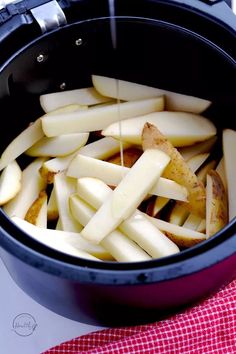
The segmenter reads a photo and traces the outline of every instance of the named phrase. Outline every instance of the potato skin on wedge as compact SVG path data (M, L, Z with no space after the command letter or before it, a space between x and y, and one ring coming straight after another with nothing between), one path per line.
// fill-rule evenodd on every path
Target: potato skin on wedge
M204 237L200 238L187 238L179 236L177 236L173 234L166 232L166 236L177 245L182 248L189 248L194 246L204 241L205 241L205 239Z
M127 167L131 168L138 159L142 154L142 150L135 148L127 148L123 153L123 158L124 166ZM109 162L114 164L121 165L121 154L119 153L106 160Z
M28 210L25 216L25 220L34 225L38 224L37 223L37 220L41 209L45 201L47 201L47 194L44 190L40 192L38 198L36 199Z
M173 146L165 136L152 124L146 123L143 130L142 137L142 143L144 151L148 149L155 148L160 150L166 153L171 159L170 163L166 168L163 174L163 177L173 180L178 183L186 187L189 193L188 199L189 203L185 203L185 204L189 211L203 218L205 217L206 206L205 205L205 189L202 183L198 180L197 176L193 173L188 165L184 160L180 153Z
M216 171L212 170L207 176L207 201L206 224L206 233L208 238L212 236L223 228L228 222L228 212L227 195L222 180L219 175Z

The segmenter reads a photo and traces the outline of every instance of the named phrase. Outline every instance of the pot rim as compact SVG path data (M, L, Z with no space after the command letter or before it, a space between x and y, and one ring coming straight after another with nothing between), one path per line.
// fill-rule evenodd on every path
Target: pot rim
M0 230L1 235L0 240L0 245L9 253L23 262L42 271L53 275L86 283L94 283L120 285L160 282L185 276L197 272L214 265L232 256L236 256L236 218L211 238L199 244L174 255L148 261L127 263L123 262L95 261L82 259L62 253L47 246L35 240L16 226L8 217L4 216L1 210L0 217L5 219L5 228L1 227Z

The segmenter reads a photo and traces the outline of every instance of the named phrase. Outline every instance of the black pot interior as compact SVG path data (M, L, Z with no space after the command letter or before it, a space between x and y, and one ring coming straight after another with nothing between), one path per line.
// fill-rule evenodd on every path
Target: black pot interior
M59 30L43 36L11 58L2 70L0 77L1 116L4 127L1 133L0 146L1 152L8 143L31 122L43 114L39 104L39 95L45 93L59 91L63 84L67 90L91 86L91 74L96 74L118 78L212 100L213 104L204 115L213 120L219 131L220 137L222 128L231 128L236 129L236 124L234 119L236 111L236 98L235 85L236 79L235 60L224 51L199 35L177 26L165 22L139 18L122 17L117 22L117 49L113 49L110 32L110 24L108 18L91 20L67 26ZM42 53L44 57L44 62L38 62L37 58ZM206 243L210 247L214 244L216 237ZM78 46L75 41L82 38L82 45ZM207 246L203 245L196 249L203 249Z

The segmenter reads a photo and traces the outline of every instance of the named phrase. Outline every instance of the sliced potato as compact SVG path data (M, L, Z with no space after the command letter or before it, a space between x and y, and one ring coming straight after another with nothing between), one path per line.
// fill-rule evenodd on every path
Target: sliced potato
M207 178L206 194L207 198L206 203L207 201L206 212L206 233L208 239L210 237L219 231L227 224L228 220L228 214L227 195L222 181L218 173L212 170L208 173Z
M95 108L107 106L111 105L118 102L117 101L117 100L111 98L110 97L108 102L105 102L89 106L89 108L90 110ZM120 103L122 102L124 101L120 101Z
M137 210L131 217L123 222L119 227L120 230L125 233L134 241L138 244L148 253L154 258L159 258L167 256L178 253L179 249L176 244L166 237L166 235L148 221L144 215Z
M7 165L4 169L0 177L0 205L4 205L5 204L15 197L20 190L21 188L21 184L22 172L18 164L15 160L14 160Z
M200 113L207 109L210 106L211 102L207 100L191 96L189 96L177 93L148 86L135 83L97 75L92 75L93 84L97 91L106 96L114 98L118 98L124 100L136 100L163 95L165 95L166 99L166 106L168 110L181 111L197 113ZM117 91L117 80L119 87L119 98Z
M109 158L120 151L120 142L114 139L109 137L106 137L86 145L79 150L79 154L85 156L87 156L93 158L105 160ZM124 153L131 145L132 144L124 143L123 143L123 145Z
M25 232L31 237L45 245L59 251L76 257L94 260L98 261L99 259L95 256L101 257L102 260L105 255L105 258L110 257L107 252L100 246L94 245L89 243L81 237L79 233L66 232L49 229L43 229L36 226L20 218L16 217L12 217L12 221L21 229Z
M55 189L53 186L48 202L47 207L47 217L49 221L58 219L59 216L57 203Z
M170 223L181 226L181 224L182 226L189 215L189 210L181 203L176 203L173 207L170 213L168 220Z
M57 157L49 160L45 162L42 166L40 170L41 177L45 180L47 184L52 184L54 181L54 176L58 173L62 172L66 170L70 163L77 154L79 150L67 156L63 157Z
M142 155L143 151L137 148L132 147L127 149L123 152L123 162L125 167L132 167L137 160ZM121 154L119 153L109 158L107 161L114 164L118 165L122 165L121 158Z
M197 231L201 233L206 233L206 219L202 219L196 231Z
M78 154L73 160L70 164L67 171L67 176L75 178L90 177L96 178L100 179L110 186L117 186L122 180L130 171L129 168L109 163L109 162L99 160ZM174 199L185 201L187 200L187 190L183 187L175 182L171 180L165 179L161 177L155 184L153 188L150 190L150 194L152 194Z
M216 171L219 175L220 176L224 186L224 187L227 192L227 180L225 170L225 163L224 158L223 156L216 168ZM211 168L214 169L214 167Z
M225 129L223 132L223 146L224 162L226 178L227 186L228 197L229 211L229 221L231 221L236 215L236 190L235 186L236 166L236 154L234 153L236 150L236 131L229 129Z
M76 133L74 134L69 134L57 136L52 138L44 137L35 144L25 152L27 155L35 157L44 156L56 157L59 156L65 156L71 154L86 144L89 137L89 133Z
M40 171L42 178L46 180L48 184L53 183L54 177L55 174L66 170L73 159L79 152L80 155L89 156L98 159L106 159L118 152L119 152L120 148L120 143L116 140L112 138L108 137L91 143L84 146L74 153L69 155L65 157L58 157L50 160L44 163ZM131 145L126 143L122 145L125 150L127 148Z
M70 113L68 112L73 112L81 110L82 111L88 109L88 106L84 105L74 104L70 104L56 109L46 113L48 114L47 115L59 114Z
M31 124L14 139L7 147L4 151L0 159L0 170L7 166L11 162L35 144L44 137L44 133L42 129L41 117ZM61 114L77 111L82 109L77 105L70 105L72 106L67 106L54 111L47 115L50 116L55 115L63 115Z
M206 240L206 235L204 234L187 228L169 223L165 221L155 218L153 218L144 214L157 228L163 232L165 232L168 237L175 243L180 247L191 247L205 240Z
M46 136L50 137L65 134L84 132L88 132L100 130L105 128L112 123L117 121L127 119L135 116L149 113L160 110L163 110L164 104L164 100L162 96L161 98L156 98L132 102L126 102L107 106L81 112L73 112L60 115L44 116L41 118L42 124L42 128Z
M61 218L58 218L57 223L55 229L59 231L63 231L62 225L60 219Z
M217 138L218 137L214 136L209 139L195 144L190 146L182 147L178 149L185 161L187 161L193 157L197 155L205 153L209 153L211 151L217 140Z
M110 99L99 94L93 87L88 87L90 88L85 88L65 91L53 93L45 94L40 96L40 102L42 109L46 112L50 112L54 110L68 105L72 105L76 104L81 105L86 105L88 106L100 103L109 101Z
M150 260L151 258L148 254L141 249L138 245L118 230L115 230L106 237L101 241L101 246L108 250L108 251L117 261L122 262L134 262ZM86 225L93 216L97 210L94 209L76 195L72 195L70 198L70 209L72 214L76 220L84 226Z
M189 211L186 209L187 208L179 203L177 203L172 209L171 214L170 212L169 218L170 222L171 222L178 225L183 225L189 214ZM195 156L188 160L188 164L193 173L194 172L195 172L207 158L210 155L206 153L204 154L199 154ZM158 197L155 202L153 206L151 214L149 212L148 215L153 216L154 216L168 203L169 199L161 197ZM177 199L172 197L171 199Z
M38 197L39 193L46 188L46 184L39 174L39 170L42 165L46 160L46 158L37 158L22 171L21 188L17 195L6 204L4 205L3 209L10 217L15 216L19 217L24 219L25 215L32 204Z
M95 243L98 243L111 232L124 220L130 216L136 209L150 190L153 187L168 164L171 159L164 153L156 149L147 149L135 164L124 177L117 187L85 227L81 233L85 238Z
M169 216L169 221L174 224L179 225L183 225L187 218L189 217L191 218L190 214L185 205L184 205L180 203L176 203L172 209ZM198 170L201 165L207 158L209 154L207 153L202 153L204 154L199 154L194 156L187 161L187 163L190 168L194 173ZM206 176L209 170L210 170L215 167L216 162L214 161L210 161L204 166L196 173L197 176L199 181L203 183L205 185ZM195 214L194 217L198 217Z
M73 218L70 212L69 205L69 198L71 194L75 193L76 189L76 180L73 179L68 177L62 172L57 174L56 174L54 178L54 187L56 196L56 200L58 208L59 216L61 224L63 231L74 232L80 232L83 228L81 224L80 224L75 220Z
M201 181L204 185L205 187L206 183L206 179L207 175L209 172L210 171L215 168L216 164L216 162L217 161L213 160L211 161L210 161L204 166L196 173L199 181Z
M189 193L188 198L189 203L185 203L187 209L191 212L203 218L205 217L205 212L206 208L205 203L205 189L202 183L198 181L197 177L191 170L188 165L180 154L167 139L163 135L156 127L148 123L146 123L144 127L142 136L143 138L143 150L151 149L155 148L164 152L169 156L170 156L171 160L169 164L163 173L163 177L169 178L186 187Z
M121 224L119 226L120 231L125 234L135 242L149 254L154 258L158 258L170 255L179 252L179 248L154 226L153 226L140 212L136 211L129 219L127 219ZM86 201L92 206L97 209L107 200L112 193L111 189L103 182L97 179L91 178L82 178L78 180L77 191L79 196Z
M169 198L160 197L156 197L155 199L149 202L147 209L147 214L153 217L157 217L155 216L168 204L169 200Z
M208 158L210 154L208 153L202 153L204 154L199 154L193 157L187 161L187 163L193 173L195 173L207 159Z
M30 125L15 138L7 147L2 154L0 160L0 170L1 170L23 153L34 144L38 141L44 136L44 132L43 132L41 123L41 119L37 119L34 123Z
M47 194L45 191L41 191L38 197L33 203L30 207L25 216L25 220L32 224L33 224L39 227L46 228L47 228Z
M198 230L198 228L202 220L200 217L193 214L190 214L185 221L183 225L183 227L185 227L192 230Z
M174 146L178 147L191 145L200 141L203 141L211 137L216 135L216 129L212 122L202 116L184 112L171 112L166 111L162 112L155 112L144 115L138 114L139 118L134 116L121 122L122 140L134 144L141 145L142 141L142 132L144 124L147 122L156 126L171 142ZM120 127L119 122L115 121L114 123L106 127L101 133L105 136L110 136L117 139L120 139Z

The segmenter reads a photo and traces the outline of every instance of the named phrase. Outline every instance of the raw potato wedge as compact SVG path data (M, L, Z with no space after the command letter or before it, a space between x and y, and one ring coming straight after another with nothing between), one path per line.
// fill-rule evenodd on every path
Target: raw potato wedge
M209 107L211 103L210 101L195 97L181 94L148 86L135 83L102 76L92 75L93 84L97 91L106 96L114 98L118 98L122 100L136 100L163 95L165 95L166 99L166 105L168 110L181 111L197 113L201 113ZM117 95L117 85L119 88L119 98Z
M123 152L123 162L125 167L132 167L134 164L142 154L143 152L142 150L135 148L129 148ZM109 158L107 161L114 164L121 165L122 165L121 156L121 154L119 153Z
M223 156L216 168L216 171L219 175L220 176L224 186L224 187L227 192L227 180L225 170L225 163L224 158ZM214 169L214 167L211 168Z
M132 214L143 200L144 198L152 188L160 177L170 160L167 154L166 154L161 151L153 149L146 150L135 164L124 177L108 199L104 203L94 216L81 232L82 236L95 243L98 243L111 232L116 229L121 222L132 215Z
M192 215L191 213L185 221L183 225L183 227L185 227L192 230L197 230L202 220L200 217L193 214Z
M180 225L183 225L188 216L189 212L186 208L186 207L178 203L173 207L168 220L174 224ZM207 153L203 154L199 154L192 157L192 158L188 160L188 165L192 171L193 172L195 172L204 162L208 157L210 155ZM156 210L154 208L152 214L147 213L149 214L147 215L154 216L168 203L169 199L158 197L155 204L158 204L155 206Z
M121 122L122 140L134 144L141 145L142 141L142 132L144 124L148 122L158 127L162 134L168 138L174 146L178 147L191 145L198 142L208 139L216 134L216 129L212 122L202 116L184 112L171 112L165 111L163 112L155 112L144 115L139 114L139 118L134 116L126 120ZM119 122L115 122L107 127L101 132L105 136L110 136L117 139L120 139L120 126Z
M57 203L55 189L53 186L48 202L47 207L47 216L48 220L55 220L59 218L58 208Z
M104 160L109 158L120 151L120 142L114 139L109 137L106 137L86 145L79 150L79 154L84 156L88 156L93 158L100 159ZM131 146L131 144L125 143L123 143L123 147L124 151Z
M59 114L70 113L68 112L73 112L81 110L82 111L88 109L88 106L85 105L71 104L69 105L68 105L58 108L47 113L47 115Z
M46 160L46 158L37 158L23 170L22 173L21 188L18 194L3 207L4 211L11 217L13 216L17 216L24 219L25 215L32 204L38 197L39 193L46 188L46 184L39 174L39 170L42 165Z
M4 168L0 177L0 205L4 205L5 204L15 197L20 190L21 186L22 172L18 164L14 159L13 161L9 163L9 165Z
M72 90L53 93L45 94L40 96L40 103L42 108L46 113L65 106L70 105L78 104L79 105L86 105L88 106L110 101L111 99L100 95L93 87L88 87L90 88L85 88Z
M186 206L180 203L176 203L176 204L173 208L169 216L169 222L179 225L183 225L187 218L193 216L191 217L196 218L199 217L191 213L189 216L189 212L186 208ZM196 155L188 160L187 163L192 171L192 172L196 172L196 171L199 167L200 164L205 161L209 154L198 154L200 155ZM209 162L204 166L196 173L198 180L204 184L205 187L206 181L206 177L208 172L215 167L216 163L214 160Z
M206 203L206 234L208 238L212 236L223 228L227 224L228 220L228 210L227 195L222 181L218 173L212 170L208 173L207 177L206 196L207 196Z
M206 240L206 235L202 233L180 226L172 224L162 220L148 216L144 214L157 228L163 232L165 232L168 237L175 243L180 247L191 247L205 240Z
M189 210L181 203L176 203L172 209L170 214L168 220L171 224L179 225L179 226L183 225L185 221L189 215Z
M78 153L81 155L87 156L98 159L106 159L120 151L120 143L116 140L112 138L108 137L107 138L103 138L80 148L78 151L65 157L58 157L50 160L44 163L40 171L41 175L47 182L49 184L53 183L54 177L55 174L66 170L73 159ZM124 143L123 145L123 149L130 147L130 144Z
M177 208L179 212L178 217L179 215L180 221L179 219L180 223L173 222L179 225L183 225L183 226L191 229L196 230L202 219L202 218L198 216L191 213L188 215L186 212L186 208L183 204L181 209L181 205L178 205ZM208 153L204 153L193 156L187 162L188 165L193 173L195 173L207 159L208 158L210 154ZM170 219L170 221L173 217L173 214ZM198 173L196 173L197 177L198 177ZM202 180L198 178L200 182ZM182 214L181 216L181 212L182 210ZM182 216L182 221L181 219Z
M45 199L39 212L35 223L36 226L46 229L47 227L47 199Z
M214 136L209 139L205 141L198 143L195 144L190 146L184 147L179 148L178 150L186 162L187 161L197 155L205 153L209 153L211 151L217 140L217 138L218 137Z
M206 219L202 219L196 231L197 231L201 233L206 233Z
M14 139L7 147L4 151L0 159L0 170L2 169L19 156L35 144L44 137L44 133L42 129L41 117L31 124ZM72 106L67 106L51 112L48 116L51 116L55 114L62 114L76 111L87 108L82 108L77 105L70 105Z
M147 214L153 217L154 217L168 204L169 200L169 198L160 197L156 197L155 200L151 201L148 205L147 210Z
M25 216L25 220L32 224L37 226L40 227L47 228L47 194L45 191L41 191L38 197L33 203L30 207Z
M156 98L132 102L126 102L107 106L81 112L77 112L67 113L62 115L44 116L41 118L42 124L42 128L46 136L50 137L66 134L97 131L105 128L112 123L116 122L120 119L124 120L135 116L142 115L156 111L164 110L164 97Z
M122 262L136 262L150 260L151 258L147 253L142 250L139 246L118 230L115 230L106 237L101 241L101 246L109 252L117 261ZM84 226L86 225L93 216L95 214L96 210L91 207L85 202L76 195L72 195L70 198L70 209L72 214L77 221Z
M45 162L42 166L40 170L41 177L45 180L47 184L52 184L54 181L54 176L58 173L65 171L74 157L76 156L79 150L67 156L63 157L57 157L49 160Z
M41 243L58 251L77 257L82 258L99 261L93 254L99 255L102 258L104 254L107 255L106 251L102 249L102 247L90 244L83 239L80 234L54 230L48 229L43 229L36 226L20 218L16 217L12 217L12 221L21 229L25 232L31 237Z
M56 157L59 156L65 156L71 154L86 144L89 137L89 133L76 133L74 134L70 134L57 136L52 138L44 137L35 144L25 152L27 155L35 157L44 156Z
M84 105L72 104L71 105L67 105L54 110L45 114L43 117L46 116L61 115L69 113L83 111L88 110L88 106Z
M61 223L60 218L58 218L57 223L55 229L59 231L63 231L63 229Z
M61 224L63 231L74 232L79 232L81 231L83 227L77 221L73 219L69 209L69 198L71 194L75 193L76 189L76 180L73 179L68 177L62 172L57 174L56 174L54 178L54 186L59 216Z
M99 107L103 107L111 105L117 103L117 100L111 98L110 97L108 102L101 103L94 105L89 106L90 111L92 109L94 109ZM121 104L123 101L120 101Z
M161 150L167 154L171 159L169 164L163 173L163 177L169 178L186 187L189 193L188 198L189 203L184 203L189 211L203 218L205 217L206 206L205 205L206 198L205 193L205 189L202 183L198 181L197 177L191 170L180 154L155 126L148 123L146 123L144 127L142 136L143 138L143 150L151 149L155 148Z
M122 180L130 171L130 168L124 167L118 165L112 164L108 162L95 159L85 156L78 154L73 160L69 166L67 172L67 176L75 178L90 177L96 178L100 179L110 186L117 186ZM154 185L148 193L182 201L187 201L187 191L185 188L173 181L160 177L158 181Z
M236 150L236 131L229 129L225 129L223 132L223 147L224 161L226 178L227 186L228 199L229 209L229 221L231 221L236 215L236 190L235 186L236 166L236 154L234 153Z
M210 154L208 153L202 153L204 154L199 154L193 157L187 161L187 163L193 173L195 173L207 159L208 158Z
M204 166L196 173L199 181L203 183L205 187L206 183L206 179L207 175L209 172L210 171L215 168L215 167L217 163L215 160L211 160L213 161L210 161Z
M119 230L125 234L142 248L149 254L154 258L159 258L180 252L179 251L178 247L146 219L146 216L142 215L137 209L132 216L119 225ZM78 180L77 189L78 195L87 202L93 207L97 209L101 207L101 206L107 199L112 194L112 190L103 182L97 179L91 178L83 178Z
M44 132L43 132L41 123L41 119L37 119L34 123L30 125L15 138L7 147L2 154L0 160L0 170L1 170L23 153L34 144L38 141L44 136Z

